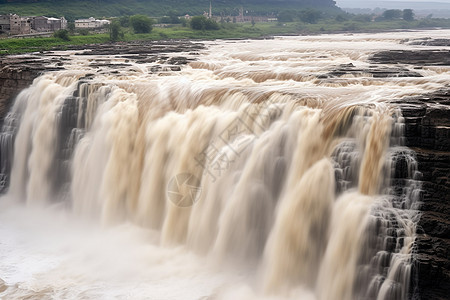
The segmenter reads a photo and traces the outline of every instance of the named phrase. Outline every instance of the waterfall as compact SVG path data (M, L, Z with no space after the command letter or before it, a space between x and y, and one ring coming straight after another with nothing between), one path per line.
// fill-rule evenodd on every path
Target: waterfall
M403 145L404 121L400 111L388 101L365 99L371 92L363 85L347 90L336 82L325 85L311 74L297 78L287 70L283 76L269 69L255 81L253 72L206 58L187 67L180 74L158 75L124 75L120 78L90 75L84 70L55 72L43 75L19 95L4 122L0 136L2 187L14 202L40 208L61 207L76 218L104 228L116 228L128 224L152 232L159 251L176 251L197 257L217 270L239 274L250 287L237 291L237 298L266 297L318 299L407 299L412 297L412 275L414 245L421 191L420 178L414 152ZM255 57L248 53L227 57L253 66L268 57ZM221 298L232 295L226 284L211 292ZM289 59L269 57L284 64ZM337 88L339 96L334 97L332 90ZM362 89L362 96L356 94L355 89ZM306 85L304 92L296 84ZM322 95L316 85L326 91Z
M257 98L238 92L222 95L215 105L199 104L194 108L181 107L172 111L161 105L158 98L138 99L137 95L117 86L97 84L94 79L76 78L58 78L63 75L44 75L20 95L6 120L2 134L4 153L13 159L9 194L30 205L43 205L60 201L76 214L94 219L105 225L128 221L161 231L160 245L186 244L188 248L201 255L210 255L220 264L242 265L258 270L265 293L283 294L299 285L316 292L318 299L349 299L353 298L404 299L408 293L411 264L411 244L414 240L416 214L411 210L416 201L415 161L411 151L398 144L401 136L392 137L401 120L398 113L383 107L350 106L351 113L345 115L340 111L311 108L291 96L280 93L262 94ZM403 181L402 191L393 181L397 178ZM173 196L185 197L183 206ZM183 174L191 175L194 180L181 179ZM398 163L408 170L400 174ZM189 104L196 99L184 99ZM15 152L11 153L12 139Z

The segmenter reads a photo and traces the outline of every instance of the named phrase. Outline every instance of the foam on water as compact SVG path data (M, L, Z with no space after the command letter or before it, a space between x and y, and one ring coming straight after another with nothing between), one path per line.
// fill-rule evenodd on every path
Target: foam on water
M403 117L389 100L425 93L444 86L450 78L450 70L443 67L417 70L424 77L374 78L364 73L324 79L323 75L343 64L364 68L372 66L366 59L376 50L419 48L399 42L401 37L446 36L448 31L320 36L312 37L282 37L267 41L211 41L198 59L178 72L148 73L156 64L134 64L117 75L109 74L107 69L92 70L87 62L73 54L64 71L45 74L19 95L4 122L0 138L2 185L9 191L0 201L0 280L0 297L19 300L25 297L77 299L200 299L204 298L231 299L405 299L411 295L410 277L421 187L413 151L403 146Z

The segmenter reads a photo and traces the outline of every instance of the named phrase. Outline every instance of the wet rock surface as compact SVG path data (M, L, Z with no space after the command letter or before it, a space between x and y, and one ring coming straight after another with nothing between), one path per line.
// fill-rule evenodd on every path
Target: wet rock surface
M398 104L402 111L405 121L406 145L415 150L417 157L419 170L422 174L422 203L420 208L421 212L416 243L416 256L417 260L414 272L417 277L416 292L413 299L447 299L450 294L450 86L449 89L443 90L427 95L399 100Z
M404 67L381 67L376 65L372 65L367 68L359 68L355 67L352 63L348 64L344 64L340 65L336 68L328 73L317 77L321 79L326 78L335 78L350 74L356 76L370 76L374 78L379 78L402 77L423 77L420 73L408 69Z
M13 100L21 90L29 86L36 77L45 72L65 69L60 65L64 63L64 58L48 58L44 59L38 56L25 55L23 56L6 56L0 57L0 120L1 122Z
M428 49L426 50L396 50L384 51L377 53L370 57L370 61L374 63L385 64L408 64L422 66L450 66L450 50L434 50Z
M168 41L151 41L123 42L104 44L93 45L71 46L66 50L83 50L76 55L119 55L124 57L133 58L131 55L137 55L140 57L147 57L149 54L158 55L162 53L189 52L195 52L204 48L202 43L194 43L187 40L170 40Z
M403 43L410 45L430 46L441 46L439 47L446 46L450 46L450 39L434 39L429 37L427 38L416 39L408 40L410 39L403 40Z
M422 203L420 208L421 216L418 226L418 234L415 245L416 257L416 262L412 278L412 284L415 288L413 299L448 299L450 294L450 85L449 87L426 95L398 100L397 103L400 108L405 119L405 134L406 146L410 147L416 152L419 170L422 174ZM375 54L368 59L373 63L386 64L407 64L422 68L422 66L450 66L450 50L423 49L407 51L403 50L383 51ZM403 41L411 45L430 46L450 46L450 39L426 39Z

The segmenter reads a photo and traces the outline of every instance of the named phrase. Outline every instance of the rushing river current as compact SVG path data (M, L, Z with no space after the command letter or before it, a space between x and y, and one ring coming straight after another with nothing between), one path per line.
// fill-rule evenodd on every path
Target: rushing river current
M45 73L18 96L4 122L0 135L2 183L7 191L0 201L0 298L9 299L264 299L407 299L413 292L414 241L419 213L420 184L414 152L403 145L404 122L400 110L390 101L434 91L450 83L450 67L406 67L421 76L380 77L362 71L336 76L326 75L341 67L368 70L380 67L368 60L374 53L385 50L424 49L407 41L428 37L449 37L450 31L396 33L283 37L267 40L206 42L206 49L194 54L184 53L193 61L177 71L150 72L157 63L137 64L116 56L109 57L110 65L92 68L92 62L99 58L60 52L70 58L64 66L67 70ZM131 66L112 72L111 64L125 64ZM401 179L396 171L399 164L404 165Z

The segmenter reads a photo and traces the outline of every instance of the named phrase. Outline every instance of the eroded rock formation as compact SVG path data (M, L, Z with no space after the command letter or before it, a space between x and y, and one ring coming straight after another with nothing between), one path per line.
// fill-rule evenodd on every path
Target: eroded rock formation
M410 99L403 99L399 104L402 110L406 125L405 132L407 145L416 151L419 170L422 174L422 182L423 192L418 234L416 242L417 259L416 270L417 286L416 299L447 299L450 293L450 154L450 89L436 92L432 94Z
M423 189L420 219L416 244L416 266L412 280L417 281L413 283L416 289L413 299L448 299L450 292L450 85L447 89L440 90L433 93L412 98L400 99L397 102L405 118L405 129L406 145L416 151L419 170L422 174L422 185ZM400 51L384 51L371 56L370 61L382 64L408 64L417 69L427 66L450 66L450 51L446 50L424 49L426 50ZM404 42L412 45L433 46L448 46L450 43L449 39L421 39Z

